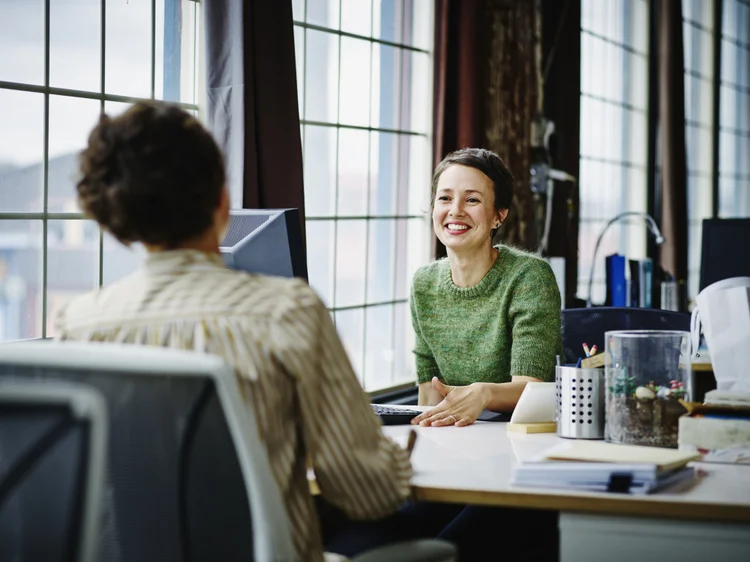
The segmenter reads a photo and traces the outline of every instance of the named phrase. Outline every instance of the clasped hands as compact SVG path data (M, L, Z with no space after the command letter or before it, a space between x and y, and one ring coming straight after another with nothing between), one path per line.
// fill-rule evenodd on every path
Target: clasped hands
M442 383L437 377L433 377L431 382L433 388L443 396L443 400L433 408L412 419L411 424L436 427L453 425L458 426L467 426L473 424L490 401L484 385L476 383L465 386L452 386Z

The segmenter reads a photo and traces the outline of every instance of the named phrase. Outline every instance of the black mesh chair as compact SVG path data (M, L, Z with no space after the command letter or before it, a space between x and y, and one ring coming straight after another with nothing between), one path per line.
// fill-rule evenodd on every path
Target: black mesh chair
M585 341L589 347L596 345L599 351L604 351L604 332L615 330L673 330L690 331L690 314L654 309L623 307L591 307L593 308L563 309L562 315L563 363L575 363L579 357L584 355L582 345Z

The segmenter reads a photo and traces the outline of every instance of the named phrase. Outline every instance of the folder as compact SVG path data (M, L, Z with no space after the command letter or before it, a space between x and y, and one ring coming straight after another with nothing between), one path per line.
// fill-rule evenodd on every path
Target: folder
M626 293L627 287L625 271L625 257L619 254L613 254L606 257L607 303L612 306L622 307L627 305L627 295Z

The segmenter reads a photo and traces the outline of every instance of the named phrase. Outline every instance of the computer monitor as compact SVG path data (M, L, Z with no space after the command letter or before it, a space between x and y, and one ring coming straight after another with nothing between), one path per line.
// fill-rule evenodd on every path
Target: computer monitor
M702 229L702 245L700 279L700 291L715 282L732 277L750 276L750 218L739 218L737 219L704 219Z
M287 277L299 277L307 280L306 252L302 237L300 218L298 209L267 209L263 210L245 209L232 209L230 213L230 221L228 230L220 246L220 251L228 267L246 272Z

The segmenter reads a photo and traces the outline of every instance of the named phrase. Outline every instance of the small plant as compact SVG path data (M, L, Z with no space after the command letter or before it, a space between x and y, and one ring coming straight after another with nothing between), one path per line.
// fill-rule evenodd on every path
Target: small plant
M613 384L609 389L612 394L629 396L633 395L638 386L635 376L629 376L627 373L627 369L623 367L619 374L613 377Z

